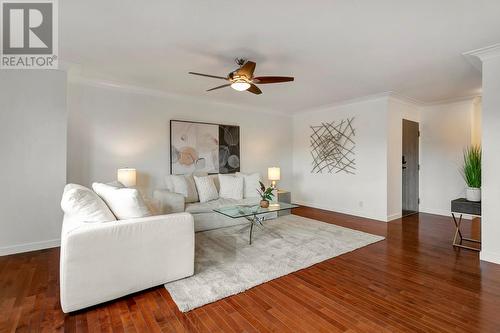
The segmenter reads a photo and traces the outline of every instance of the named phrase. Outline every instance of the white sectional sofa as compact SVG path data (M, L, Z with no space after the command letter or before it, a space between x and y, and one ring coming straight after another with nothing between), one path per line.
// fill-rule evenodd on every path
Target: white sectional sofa
M193 182L188 193L176 193L167 176L167 189L155 191L154 195L161 209L160 215L153 215L136 189L126 188L119 183L109 184L93 183L93 190L74 184L66 185L61 203L61 207L65 213L61 235L60 276L60 293L61 305L64 312L70 312L118 298L122 296L189 276L194 274L195 232L248 223L246 218L233 219L214 212L215 208L239 204L258 204L260 199L254 192L257 186L253 182L250 188L245 189L246 199L217 198L203 203L196 200L198 196ZM215 189L217 196L220 189L217 175L212 175ZM193 175L189 175L184 178L191 182ZM273 217L277 214L271 213L268 218Z
M62 309L66 313L118 298L125 295L193 275L194 271L194 228L192 214L183 213L132 218L125 220L117 220L107 205L98 195L91 190L79 185L70 184L66 186L61 205L65 212L61 236L60 271L60 296ZM121 189L125 194L120 197L120 203L126 201L127 197L136 189ZM135 210L127 209L126 213L131 214Z
M198 200L190 200L191 194L183 193L176 193L172 178L177 176L168 175L165 180L166 188L154 191L154 197L159 205L161 213L165 214L174 213L187 212L193 214L195 232L204 231L224 227L249 223L246 218L242 218L234 219L215 212L213 210L221 207L237 205L255 205L259 204L260 200L256 191L257 184L245 184L244 198L240 199L220 198L202 203ZM220 193L219 174L208 175L213 180L218 192ZM276 217L276 213L270 213L265 217L268 219ZM188 186L192 187L195 185L188 179ZM246 174L237 173L235 176L242 176ZM196 188L192 188L187 191L196 191ZM201 176L207 176L206 174L200 173ZM260 180L260 176L258 176L256 181ZM192 177L190 174L185 177ZM254 173L249 175L258 175Z

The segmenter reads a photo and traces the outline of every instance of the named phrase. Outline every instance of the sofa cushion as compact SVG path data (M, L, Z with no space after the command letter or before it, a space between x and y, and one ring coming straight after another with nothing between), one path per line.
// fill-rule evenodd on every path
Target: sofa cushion
M94 190L106 203L116 217L121 220L151 216L151 213L138 190L133 188L122 188L100 183L94 183L92 186Z
M77 184L67 184L64 189L64 190L61 202L61 207L67 217L73 221L90 222L102 222L115 221L116 219L110 209L102 199L94 192L90 189Z
M194 178L198 192L199 196L199 201L202 203L217 199L219 196L212 177L208 176L202 177L194 176Z
M243 192L244 198L258 198L259 196L258 190L260 186L259 182L261 181L261 177L260 173L244 174L246 173L237 172L236 175L238 177L242 177L244 181L244 182L243 186L244 188Z
M202 203L201 202L195 203L186 204L185 211L193 214L206 213L210 213L214 211L214 209L231 206L238 205L248 205L255 204L255 205L259 204L258 198L253 198L238 200L222 198L218 198L218 199Z
M244 179L241 177L237 177L233 175L220 174L218 175L220 186L219 197L223 198L239 200L243 199L243 185Z

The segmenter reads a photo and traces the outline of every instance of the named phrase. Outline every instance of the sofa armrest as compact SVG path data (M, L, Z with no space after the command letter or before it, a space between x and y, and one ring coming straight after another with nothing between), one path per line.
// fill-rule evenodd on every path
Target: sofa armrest
M181 213L104 223L84 225L66 232L61 237L60 277L61 305L64 312L69 312L110 300L135 292L192 275L194 271L194 232L193 217L187 213Z
M185 211L185 199L183 195L166 190L155 190L153 196L155 200L159 203L160 212L163 214L179 213Z

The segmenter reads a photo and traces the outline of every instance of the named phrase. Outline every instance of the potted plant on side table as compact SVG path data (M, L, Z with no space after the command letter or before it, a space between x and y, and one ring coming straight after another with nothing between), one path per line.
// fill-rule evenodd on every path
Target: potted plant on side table
M267 188L265 186L262 182L259 182L260 186L260 190L258 189L259 194L261 198L260 205L260 207L264 208L268 208L269 206L269 201L271 201L274 196L273 192L272 194L273 188L271 186Z
M469 201L477 202L481 201L481 146L472 146L464 150L464 164L462 170L462 175L467 185L466 194L466 199Z

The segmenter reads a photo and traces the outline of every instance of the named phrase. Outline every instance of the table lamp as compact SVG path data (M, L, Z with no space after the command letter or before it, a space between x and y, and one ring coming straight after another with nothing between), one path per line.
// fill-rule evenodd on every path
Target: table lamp
M268 179L271 180L271 187L275 189L276 189L276 183L279 179L280 181L280 168L278 167L272 167L268 168Z
M121 183L126 187L132 187L136 185L136 181L137 175L136 169L132 168L122 168L117 170L117 180Z

